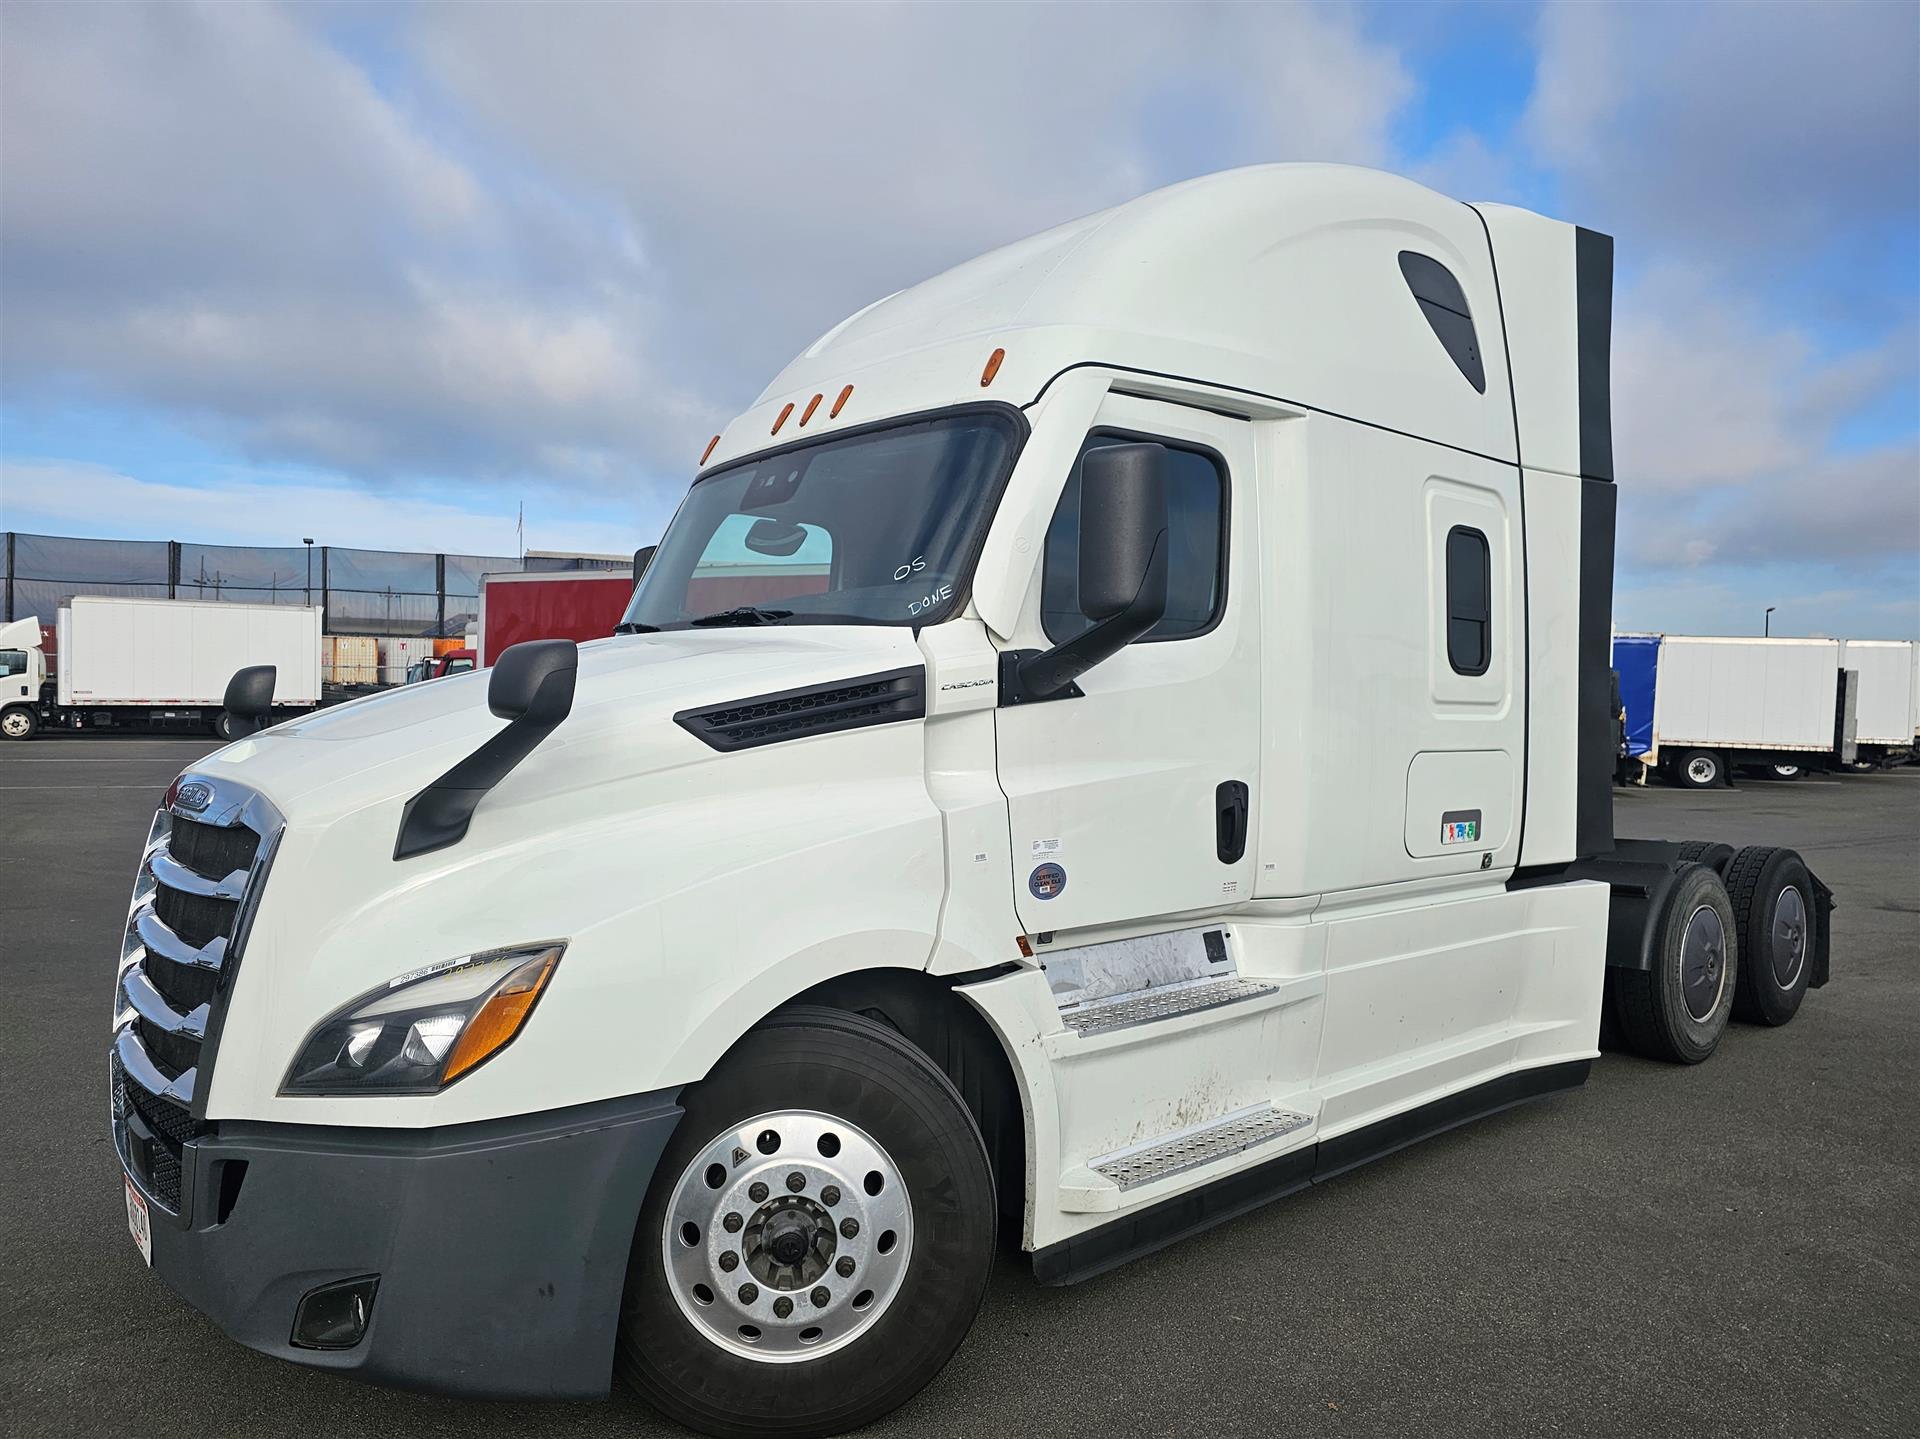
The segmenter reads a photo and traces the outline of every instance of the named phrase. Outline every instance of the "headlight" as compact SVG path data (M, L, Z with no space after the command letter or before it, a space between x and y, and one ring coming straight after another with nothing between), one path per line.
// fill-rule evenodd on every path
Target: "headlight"
M498 1053L518 1034L552 976L565 947L561 942L487 952L409 972L354 1001L319 1024L303 1045L282 1086L283 1094L419 1094L436 1092Z

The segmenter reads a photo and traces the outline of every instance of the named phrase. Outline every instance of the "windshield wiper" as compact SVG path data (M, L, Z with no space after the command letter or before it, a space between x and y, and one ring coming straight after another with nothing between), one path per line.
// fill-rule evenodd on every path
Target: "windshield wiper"
M624 622L616 626L614 633L618 635L652 633L660 632L659 626L638 622Z
M792 616L793 611L784 609L765 609L753 606L742 606L691 619L688 623L694 626L748 626L774 623Z

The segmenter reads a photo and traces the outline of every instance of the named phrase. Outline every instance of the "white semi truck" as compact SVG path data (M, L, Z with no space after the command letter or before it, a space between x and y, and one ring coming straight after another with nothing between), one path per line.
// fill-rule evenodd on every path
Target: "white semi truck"
M273 665L277 675L272 716L282 719L315 708L321 696L320 649L323 611L319 608L182 600L77 596L59 609L55 630L57 667L51 679L38 617L27 617L0 628L0 739L28 740L44 729L193 731L231 737L232 719L222 706L226 684L237 670L254 665Z
M812 344L715 440L613 639L516 645L489 671L374 697L239 740L173 783L141 858L114 990L111 1118L136 1244L163 1279L244 1345L335 1372L471 1395L602 1395L618 1375L671 1417L714 1434L830 1434L910 1399L973 1324L1002 1225L1048 1284L1074 1281L1471 1118L1584 1082L1607 1011L1633 1049L1671 1061L1704 1060L1733 1012L1777 1025L1827 976L1829 895L1791 850L1614 842L1608 656L1614 513L1608 391L1611 240L1519 209L1465 205L1383 173L1301 164L1193 180L990 254L865 309Z

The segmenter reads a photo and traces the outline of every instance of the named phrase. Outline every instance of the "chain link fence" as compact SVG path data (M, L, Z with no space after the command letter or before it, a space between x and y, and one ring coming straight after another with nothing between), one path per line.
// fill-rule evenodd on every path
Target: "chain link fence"
M77 594L322 606L327 634L387 637L458 637L476 620L482 575L536 568L613 567L605 558L538 555L526 558L385 551L334 546L257 547L208 545L190 542L85 539L7 531L0 534L0 590L4 594L2 621L37 615L50 625L59 608Z

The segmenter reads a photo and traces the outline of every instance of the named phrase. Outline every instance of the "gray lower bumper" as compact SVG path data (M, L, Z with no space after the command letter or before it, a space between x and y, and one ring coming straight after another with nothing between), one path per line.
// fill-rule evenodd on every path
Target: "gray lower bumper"
M224 1123L192 1144L182 1222L153 1213L153 1266L172 1288L250 1348L291 1360L412 1388L488 1397L601 1397L608 1391L618 1313L634 1226L655 1166L681 1114L672 1090L509 1120L417 1131ZM303 1295L318 1286L365 1275L380 1276L366 1335L351 1350L313 1350L291 1344L295 1311Z

